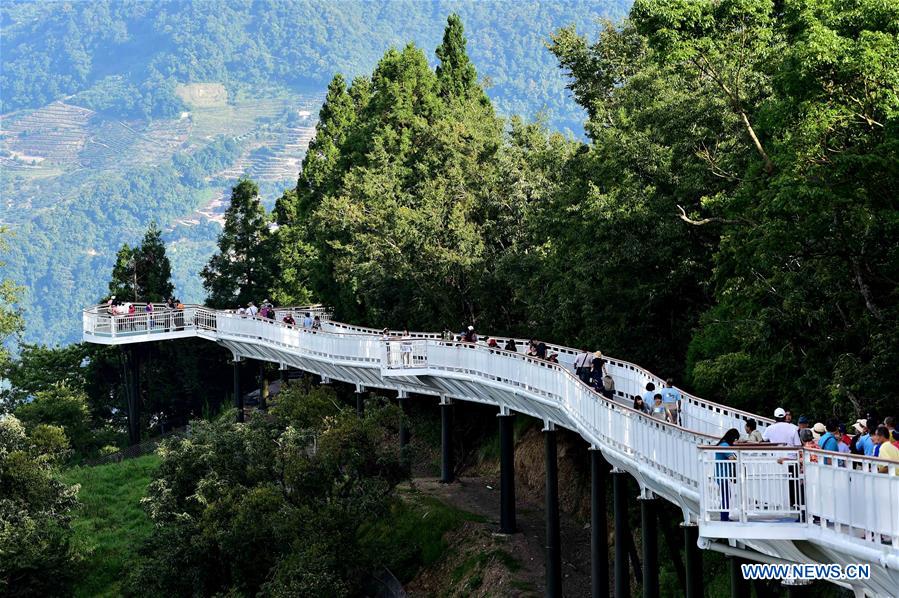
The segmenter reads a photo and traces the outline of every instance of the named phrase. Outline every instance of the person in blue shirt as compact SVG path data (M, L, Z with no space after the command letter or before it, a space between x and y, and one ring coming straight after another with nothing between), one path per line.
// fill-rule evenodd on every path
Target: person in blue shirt
M681 395L679 391L673 387L673 379L666 379L665 387L661 391L665 407L673 423L680 423L679 415L681 408Z
M715 460L724 462L715 464L715 477L721 493L721 508L720 521L729 521L729 515L730 499L729 486L731 482L736 482L735 475L736 477L735 463L730 463L730 461L735 461L736 457L735 453L718 450L715 455ZM716 446L723 447L728 447L732 446L739 440L740 434L737 429L733 428L728 430L718 442Z
M645 387L646 392L643 395L644 403L648 405L652 405L656 389L654 383L648 382Z
M830 418L825 422L826 433L822 435L818 442L818 446L823 450L838 452L839 448L839 441L836 436L839 425L836 419Z
M859 454L862 454L866 456L873 456L875 445L871 436L871 431L876 430L877 424L876 420L872 418L869 418L866 423L865 433L861 436L859 438L856 444L856 448Z

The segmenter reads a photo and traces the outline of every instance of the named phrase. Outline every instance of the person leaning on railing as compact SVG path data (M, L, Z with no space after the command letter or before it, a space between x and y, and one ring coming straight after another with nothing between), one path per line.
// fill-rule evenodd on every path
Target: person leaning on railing
M719 488L721 499L721 512L720 517L721 521L729 521L730 497L729 485L736 482L736 463L732 463L737 460L734 452L715 451L715 478ZM716 445L720 447L729 447L734 445L739 439L740 435L737 429L731 427L722 437Z

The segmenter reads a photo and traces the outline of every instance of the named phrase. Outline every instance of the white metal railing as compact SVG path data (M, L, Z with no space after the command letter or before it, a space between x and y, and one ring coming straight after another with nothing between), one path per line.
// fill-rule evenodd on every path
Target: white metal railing
M721 522L757 523L798 523L805 519L805 504L800 462L796 458L795 450L788 447L743 447L737 446L723 447L715 445L700 448L700 459L702 466L701 480L700 523Z
M806 487L806 501L809 524L824 530L829 530L875 546L889 545L899 551L899 463L876 458L817 450L804 450L802 457Z
M398 339L394 338L383 339L384 360L382 365L387 369L409 369L424 368L428 366L427 355L427 341L423 339L413 339L412 336Z

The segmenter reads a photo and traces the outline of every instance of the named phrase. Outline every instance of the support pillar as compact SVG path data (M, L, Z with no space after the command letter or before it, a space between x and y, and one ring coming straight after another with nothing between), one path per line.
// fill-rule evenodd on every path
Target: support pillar
M643 598L658 598L659 594L658 533L658 523L657 512L658 498L642 498L641 503L641 517L643 564Z
M263 411L267 411L268 405L269 389L269 385L265 369L265 362L260 361L259 371L260 373L260 388L259 410Z
M282 385L288 382L288 370L287 365L281 364L279 371L279 378Z
M365 409L365 393L364 386L357 384L355 392L356 400L356 410L358 418L363 418Z
M240 423L244 422L244 405L243 396L241 392L240 377L240 361L235 359L233 362L233 378L234 400L234 405L237 410L236 421Z
M741 567L742 559L732 556L727 556L731 590L731 598L749 598L749 581L743 578Z
M132 445L140 442L141 432L141 407L142 403L140 393L140 376L141 348L135 345L122 348L122 362L126 396L128 408L128 421L129 441Z
M505 410L498 415L499 427L500 449L500 533L511 534L517 532L515 490L514 453L514 445L513 414Z
M686 563L686 594L687 598L702 598L703 592L702 555L697 543L698 541L698 526L694 524L684 524L685 559Z
M399 391L398 398L398 405L401 412L401 416L399 428L399 438L400 448L402 449L408 445L410 440L410 432L407 419L407 407L408 395L403 391Z
M591 458L591 556L592 598L607 598L609 594L609 561L606 486L608 482L609 466L601 452L598 448L591 448L590 452Z
M441 444L442 450L440 483L450 483L454 481L454 464L452 430L452 405L451 400L445 397L441 397L440 407L441 409Z
M622 471L613 471L612 475L613 481L613 496L615 536L614 584L616 598L630 598L630 586L627 545L627 539L629 532L627 521L628 514L627 491L627 473Z
M561 580L561 559L558 487L557 432L553 423L548 422L543 430L545 441L545 468L546 476L545 480L546 556L545 596L552 598L560 597L562 593Z

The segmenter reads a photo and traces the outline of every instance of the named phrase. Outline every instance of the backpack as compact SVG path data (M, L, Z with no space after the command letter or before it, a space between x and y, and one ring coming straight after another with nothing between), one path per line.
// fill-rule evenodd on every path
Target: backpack
M614 380L610 375L606 374L602 379L603 388L607 391L614 391L615 389Z

